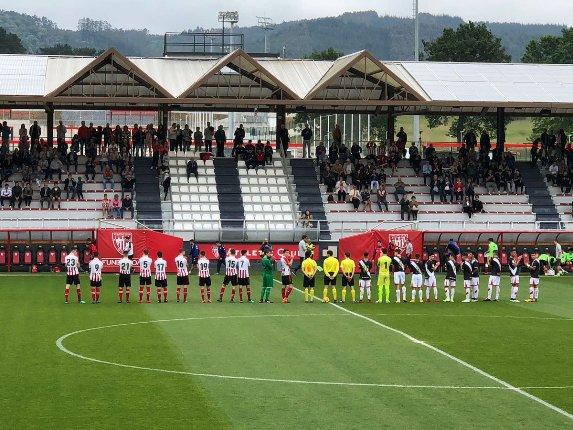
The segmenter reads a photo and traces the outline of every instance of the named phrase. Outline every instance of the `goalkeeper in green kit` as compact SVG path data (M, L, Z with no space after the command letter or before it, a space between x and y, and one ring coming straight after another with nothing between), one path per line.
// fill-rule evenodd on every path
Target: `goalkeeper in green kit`
M270 303L269 299L272 287L274 282L273 273L273 262L271 256L273 251L269 251L263 256L262 260L263 278L261 294L260 303Z

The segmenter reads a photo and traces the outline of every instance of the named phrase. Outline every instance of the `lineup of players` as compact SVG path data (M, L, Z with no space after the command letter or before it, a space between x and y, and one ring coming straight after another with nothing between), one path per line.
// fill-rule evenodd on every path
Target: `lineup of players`
M423 262L418 255L408 256L401 250L396 248L392 257L381 247L379 258L374 263L366 251L357 264L348 252L340 262L329 249L322 267L318 266L311 251L307 251L300 266L303 273L303 286L306 304L314 302L317 271L324 271L322 302L331 301L345 303L349 289L352 302L372 302L373 267L377 269L377 303L391 303L391 279L394 286L396 303L407 302L438 302L438 288L435 274L441 263L433 255ZM479 264L472 252L462 254L462 263L458 265L453 254L448 255L445 263L444 302L454 302L458 272L462 273L465 296L464 303L477 302L480 296L480 281ZM225 260L225 275L219 290L217 302L222 302L227 288L231 287L230 302L235 302L237 291L239 302L253 303L250 279L250 263L246 250L241 250L238 259L236 250L231 249ZM153 276L158 303L168 303L168 289L167 262L159 250L154 261L145 249L139 260L139 288L138 303L151 303ZM525 267L530 273L528 302L537 302L539 295L539 278L544 269L536 253L532 254L532 262L526 264L516 252L512 252L508 262L511 288L509 301L519 302L520 271ZM133 271L134 271L132 256L127 249L119 262L118 303L130 303ZM212 303L212 284L209 260L201 250L198 258L191 258L191 267L197 267L201 303ZM177 270L176 283L176 302L187 303L189 290L189 261L183 248L173 261ZM80 285L78 252L75 248L65 258L66 271L65 302L69 303L70 289L75 285L78 303L84 303ZM496 250L488 260L489 276L485 301L499 301L502 267ZM281 298L283 303L288 303L293 289L293 255L286 249L278 263L282 283ZM89 264L89 275L92 304L100 303L103 263L95 252ZM263 288L260 303L270 302L268 288ZM408 301L406 275L407 270L410 274L411 299ZM272 255L270 251L263 256L263 272L265 272L265 259L271 261ZM338 300L337 277L341 278L341 298ZM359 296L356 300L355 281L358 277Z

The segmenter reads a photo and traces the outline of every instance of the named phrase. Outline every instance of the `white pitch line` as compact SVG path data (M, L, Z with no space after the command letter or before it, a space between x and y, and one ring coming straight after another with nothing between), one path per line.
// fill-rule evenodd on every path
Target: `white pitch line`
M506 315L490 315L468 314L467 315L461 314L434 314L412 313L366 313L362 315L373 316L424 316L441 318L444 317L457 317L480 318L489 318L512 319L522 319L545 320L570 321L573 321L573 318L549 317L520 316Z
M520 388L514 386L505 381L494 376L474 366L469 363L450 354L432 345L418 339L406 333L361 314L357 313L329 301L330 305L351 315L361 318L385 329L400 335L415 343L419 344L437 353L446 357L471 370L501 385L506 389L517 393L554 411L562 415L573 421L573 415L566 411L552 404L529 393ZM303 293L300 289L295 288L298 292ZM276 279L275 282L280 283ZM319 297L318 301L322 301Z
M327 316L351 316L338 313L310 313L308 314L278 314L256 315L220 316L204 317L195 317L163 319L125 323L121 323L84 329L65 334L56 340L57 347L63 352L77 358L97 363L132 369L200 377L205 377L248 381L314 385L333 386L365 387L411 389L462 390L508 390L502 386L465 386L443 385L419 385L397 384L370 383L327 381L294 380L273 378L263 378L181 371L141 366L112 362L82 355L70 350L63 345L64 340L75 335L87 332L119 327L167 322L222 319L245 318L286 317ZM570 387L530 387L540 389L564 389Z

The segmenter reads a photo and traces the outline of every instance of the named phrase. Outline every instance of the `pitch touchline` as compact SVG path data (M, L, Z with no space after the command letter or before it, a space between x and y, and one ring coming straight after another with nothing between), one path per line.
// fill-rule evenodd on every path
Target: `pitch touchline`
M246 318L283 317L328 316L344 316L344 314L320 313L311 313L307 314L291 315L280 314L258 315L221 316L205 317L195 317L153 320L147 321L114 324L105 326L95 327L79 330L65 334L56 340L57 347L62 351L74 357L93 362L103 364L126 368L164 373L203 377L249 381L318 385L341 386L371 387L384 388L419 389L458 390L470 390L474 389L487 390L507 390L508 388L501 386L465 386L443 385L419 385L397 384L368 383L325 381L294 380L271 378L264 378L228 375L193 372L181 371L132 365L108 361L86 356L79 354L68 349L63 345L63 341L68 338L78 334L93 331L125 326L148 324L165 322L219 319ZM547 389L564 389L572 387L561 386L551 387L528 387L526 388Z
M442 317L462 317L477 318L481 318L522 319L546 320L569 321L573 321L573 318L547 317L522 316L504 315L488 315L466 314L468 315L460 314L434 314L412 313L365 313L361 315L372 316L424 316L441 318Z

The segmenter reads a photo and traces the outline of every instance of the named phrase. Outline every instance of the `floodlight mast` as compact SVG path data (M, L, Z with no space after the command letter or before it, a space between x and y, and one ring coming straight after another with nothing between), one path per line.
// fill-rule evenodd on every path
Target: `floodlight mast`
M230 22L232 30L234 24L236 24L239 20L239 15L238 11L218 11L218 21L222 23L222 39L221 52L224 53L225 51L225 22Z
M268 31L274 30L275 25L271 18L269 17L263 17L257 16L258 24L263 30L264 32L264 53L268 53L269 52L268 45Z

